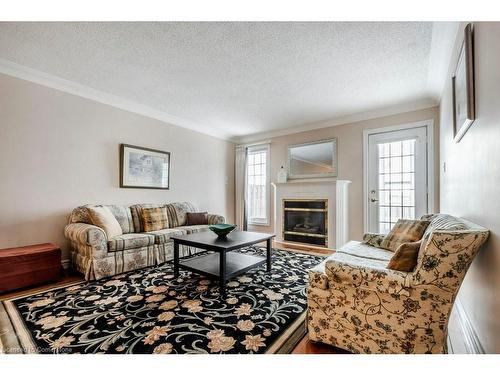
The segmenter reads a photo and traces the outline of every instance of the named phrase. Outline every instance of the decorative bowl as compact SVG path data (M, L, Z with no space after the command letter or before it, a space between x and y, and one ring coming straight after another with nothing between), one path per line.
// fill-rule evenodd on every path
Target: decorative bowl
M220 238L224 238L237 227L236 225L232 224L216 224L214 225L210 225L209 228L212 231Z

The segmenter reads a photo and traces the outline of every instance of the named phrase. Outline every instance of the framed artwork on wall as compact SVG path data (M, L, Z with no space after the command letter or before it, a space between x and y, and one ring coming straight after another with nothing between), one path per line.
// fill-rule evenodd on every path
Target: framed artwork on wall
M170 153L163 151L146 148L124 144L120 144L120 187L127 188L169 189L170 165Z
M474 85L473 39L472 24L468 24L465 28L464 35L464 40L462 44L455 72L452 78L453 102L453 117L454 141L459 142L475 120Z

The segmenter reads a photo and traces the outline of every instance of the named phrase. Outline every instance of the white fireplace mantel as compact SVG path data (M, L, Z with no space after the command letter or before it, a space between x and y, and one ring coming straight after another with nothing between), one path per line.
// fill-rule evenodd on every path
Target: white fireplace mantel
M283 220L282 203L283 199L328 199L328 247L336 249L344 245L348 240L349 233L348 222L348 187L351 182L347 180L327 179L308 179L306 180L295 180L284 183L272 183L273 188L274 206L274 225L277 241L284 242L283 237Z

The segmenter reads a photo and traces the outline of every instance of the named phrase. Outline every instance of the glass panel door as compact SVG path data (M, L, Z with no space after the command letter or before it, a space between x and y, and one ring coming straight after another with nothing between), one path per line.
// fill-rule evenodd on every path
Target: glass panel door
M369 190L368 194L369 220L370 231L378 233L388 233L397 220L402 218L415 219L427 212L426 139L426 127L374 134L369 136L369 159L368 168Z

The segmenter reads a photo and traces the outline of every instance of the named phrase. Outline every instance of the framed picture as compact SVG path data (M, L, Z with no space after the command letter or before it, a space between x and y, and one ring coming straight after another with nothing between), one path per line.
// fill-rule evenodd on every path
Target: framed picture
M146 148L124 144L120 144L120 187L127 188L169 189L170 159L170 153L163 151Z
M473 54L473 42L472 25L468 24L465 29L464 37L464 41L461 48L455 72L452 78L453 101L454 137L455 142L459 142L464 135L475 120L474 95L474 77Z

